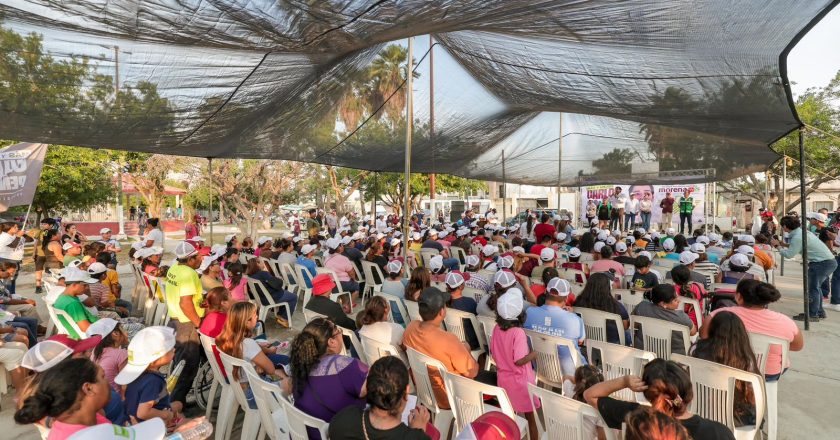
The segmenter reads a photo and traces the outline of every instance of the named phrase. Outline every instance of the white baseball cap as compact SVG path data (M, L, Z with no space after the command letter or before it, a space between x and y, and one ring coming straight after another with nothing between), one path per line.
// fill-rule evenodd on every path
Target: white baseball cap
M79 430L67 438L67 440L163 440L166 435L166 427L164 422L160 417L155 417L137 424L126 427L109 423L96 425Z
M675 234L675 229L673 228L667 228L666 230L666 234L670 236L676 235Z
M556 291L558 295L563 297L567 296L571 292L571 288L570 283L565 279L557 277L550 279L546 287L546 294L552 294L552 291Z
M666 238L662 243L662 247L667 251L672 251L675 247L675 243L673 239L671 238Z
M457 272L451 272L446 275L445 281L446 285L450 288L455 289L465 283L465 278L461 273L456 271Z
M197 271L198 272L203 274L210 266L210 265L220 257L217 256L212 254L210 255L202 257L202 261Z
M229 243L232 239L236 237L236 234L227 234L224 238L224 242L227 243Z
M509 287L515 284L516 280L512 272L504 270L498 270L494 275L493 280L494 284L498 284L504 287Z
M180 241L175 247L174 252L176 259L182 259L190 257L198 253L193 245L185 241Z
M523 295L520 289L516 288L512 288L498 298L496 306L496 311L502 319L510 320L517 319L522 313L524 306L524 302Z
M396 259L389 262L386 267L388 273L399 273L403 266L401 261Z
M344 245L348 245L351 241L355 239L355 238L352 237L348 235L349 236L344 236L341 240L341 244Z
M469 234L469 230L464 228L463 228L456 230L456 236L460 237Z
M392 238L390 241L390 245L393 247L401 243L401 240L397 238Z
M128 347L128 360L126 364L115 378L114 382L120 385L126 385L131 383L142 373L146 370L148 366L156 360L164 356L175 347L175 334L173 328L161 326L151 326L143 329L135 334Z
M105 227L105 228L100 229L99 233L102 234L110 233L112 232L110 228Z
M616 229L612 231L612 236L617 238L621 236L621 231L617 229Z
M202 237L197 235L193 237L192 238L191 240L195 242L203 242L206 240Z
M710 243L710 239L709 237L704 235L701 235L696 238L696 243L699 243L705 246L709 245Z
M441 270L443 266L443 257L440 255L436 255L432 257L431 257L429 261L429 267L430 271L435 272L437 272Z
M729 260L729 264L740 267L749 267L750 265L749 258L745 255L740 253L736 253L731 256Z
M87 270L89 274L94 275L100 274L105 272L109 269L102 263L98 262L94 262L89 266Z
M606 244L610 246L611 246L615 245L617 241L615 237L613 236L609 236L605 241Z
M438 231L435 229L429 229L428 232L428 236L436 236L438 235Z
M480 261L478 256L474 255L468 255L465 260L467 266L474 266L478 265Z
M334 250L338 249L341 245L341 239L336 237L334 237L327 240L326 243L327 248L334 251Z
M302 246L301 250L301 254L303 255L307 255L316 250L317 248L318 247L312 244L306 244Z
M593 247L593 252L598 253L600 253L601 249L607 245L602 241L598 241L600 242L596 242Z
M736 250L737 253L746 255L747 256L754 256L755 252L754 248L748 245L740 245Z
M624 242L618 242L617 244L616 242L615 248L616 252L621 253L623 253L627 251L627 244Z
M597 240L600 241L604 241L610 236L608 232L606 231L600 231L597 236Z
M415 241L419 241L422 237L420 233L421 232L416 232L412 233L412 240Z
M90 277L88 272L82 270L76 267L67 267L63 269L62 273L65 283L76 283L80 282L82 283L93 284L99 281Z
M751 235L745 234L740 237L740 241L744 242L748 244L753 245L755 244L755 237L754 237Z
M700 254L702 254L706 252L706 248L705 247L702 243L696 242L690 246L690 250L695 253Z
M568 256L572 258L576 258L581 256L581 252L579 248L573 247L575 248L571 248L568 252Z
M710 233L708 236L710 243L713 242L718 242L720 241L720 237L718 234L714 233ZM709 244L707 243L706 243L707 245Z
M111 333L115 329L119 322L113 319L109 318L101 318L89 326L85 333L88 338L93 336L100 335L103 339Z
M514 263L514 261L513 257L509 256L502 256L498 258L496 263L498 268L509 268L513 267Z
M273 239L271 237L267 236L262 236L257 239L257 244L260 245L264 244L264 243L273 241Z
M62 245L62 249L66 251L74 247L81 247L79 244L71 241L72 242L68 242Z
M525 251L523 247L519 246L514 246L511 250L511 252L516 253L525 253Z
M695 253L688 250L687 250L680 253L679 260L681 264L687 265L693 263L699 256L699 255Z
M556 235L556 239L558 242L562 242L566 240L566 234L562 232L558 232Z
M482 247L482 254L486 256L490 256L494 254L499 250L497 246L491 244L487 244Z
M642 251L637 254L637 257L645 256L646 257L650 260L654 259L653 258L650 252L646 251Z
M540 260L544 261L545 262L551 261L555 259L555 251L551 248L546 248L548 247L544 248L540 251Z

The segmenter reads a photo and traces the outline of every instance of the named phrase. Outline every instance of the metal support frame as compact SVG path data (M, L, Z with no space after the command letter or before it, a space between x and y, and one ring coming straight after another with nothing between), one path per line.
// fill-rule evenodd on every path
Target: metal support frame
M558 164L557 187L557 213L559 214L561 207L561 202L562 168L562 161L563 139L563 130L562 113L558 113L559 130L558 143Z
M784 154L782 165L782 192L780 200L780 206L781 210L778 214L785 215L786 211L786 195L787 197L786 188L787 166L788 157ZM780 256L780 276L784 276L784 258Z
M405 195L403 215L403 234L407 240L411 235L409 228L410 204L410 184L413 124L413 43L414 37L408 37L406 80L406 140L404 178L404 191ZM409 256L407 254L408 246L404 245L402 249L405 262Z
M503 206L502 221L502 225L504 225L506 221L507 205L507 188L506 173L505 152L506 151L502 150L502 196Z
M211 189L209 192L210 201L209 202L209 210L208 219L210 230L210 242L211 248L214 244L213 225L213 195L212 184L211 185ZM209 177L212 182L212 157L208 157L208 171Z
M808 272L809 271L807 241L808 237L807 228L804 222L807 204L806 197L806 190L805 186L806 178L804 139L805 135L804 126L799 128L800 178L800 199L801 209L800 218L804 221L801 225L802 249L802 257L804 308L804 329L809 331L810 327L809 294L809 287Z

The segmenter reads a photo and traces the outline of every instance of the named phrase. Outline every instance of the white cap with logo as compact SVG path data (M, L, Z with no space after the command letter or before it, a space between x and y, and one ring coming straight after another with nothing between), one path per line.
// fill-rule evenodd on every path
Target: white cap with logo
M524 301L522 292L517 288L512 288L498 298L496 306L496 310L500 317L507 320L513 320L518 318L522 313L524 306Z
M164 356L175 347L175 334L173 328L161 326L151 326L141 330L136 334L129 344L128 349L128 360L126 364L115 378L114 382L120 385L126 385L132 382L142 373L146 370L148 366L156 360Z
M500 270L495 273L493 278L494 284L498 284L503 287L510 287L516 283L515 277L512 272L505 270Z

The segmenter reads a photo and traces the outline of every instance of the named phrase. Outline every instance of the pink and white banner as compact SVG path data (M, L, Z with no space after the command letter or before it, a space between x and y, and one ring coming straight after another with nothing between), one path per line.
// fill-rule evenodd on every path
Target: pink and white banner
M582 213L581 220L585 221L586 206L589 200L594 200L596 204L602 199L609 197L612 190L617 187L622 188L622 194L634 193L637 200L642 200L644 195L650 196L652 201L652 208L651 225L661 224L661 213L660 202L666 197L666 193L670 193L675 200L673 222L672 226L676 226L679 219L677 202L686 189L691 189L694 201L693 224L698 225L704 223L703 208L705 196L705 184L678 184L676 185L605 185L585 186L581 188L581 203L580 212ZM636 222L641 223L640 216L636 216Z

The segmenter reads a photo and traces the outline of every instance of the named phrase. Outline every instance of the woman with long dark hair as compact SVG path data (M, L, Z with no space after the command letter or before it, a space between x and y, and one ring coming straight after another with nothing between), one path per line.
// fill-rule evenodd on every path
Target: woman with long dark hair
M231 293L231 296L234 301L248 301L248 297L246 292L247 286L247 279L244 275L244 266L238 262L230 263L225 266L228 276L224 279L223 284Z
M44 265L44 269L48 271L50 269L63 269L63 251L59 233L60 232L54 229L50 229L45 234L42 240L42 245L43 252L46 258Z
M636 306L632 313L635 316L649 317L679 324L688 327L690 334L693 335L697 333L697 328L683 310L679 310L679 300L673 285L667 284L660 284L653 287L649 293L650 301L643 301ZM685 347L690 341L684 341L681 333L677 332L672 332L672 353L686 355ZM643 349L642 340L642 331L636 329L635 333L634 342L635 347L639 349Z
M675 265L671 271L671 275L674 285L677 294L697 301L699 305L699 314L705 312L705 298L707 295L705 288L699 283L691 281L691 271L686 265ZM694 325L698 326L696 315L692 305L685 305L684 310Z
M405 289L404 299L417 302L420 294L425 288L431 286L431 276L427 267L418 267L412 271L408 284Z
M357 328L359 328L359 335L368 337L379 342L399 346L402 342L402 337L405 329L400 325L388 320L391 313L390 303L383 296L373 296L366 305L364 310L357 317Z
M681 234L677 234L673 239L675 244L674 253L678 255L689 248L689 245L685 236Z
M591 254L593 252L595 241L595 236L590 232L586 232L581 235L577 248L583 253L587 253Z
M629 343L630 339L627 330L629 327L629 314L624 306L612 296L611 289L611 281L608 276L602 273L593 273L588 279L586 284L583 290L575 301L575 307L589 308L619 315L621 316L623 324L621 331L625 331L625 341ZM607 322L607 342L619 344L620 340L618 330L613 322Z
M271 274L262 267L262 262L256 258L253 258L248 261L246 275L250 278L261 282L271 296L274 303L289 303L290 313L294 313L297 301L297 295L287 291L284 287L283 280ZM286 310L283 306L276 309L276 320L279 325L285 328L289 328L289 321L292 316L286 316ZM268 299L263 297L262 301L268 305ZM263 296L262 291L258 289L256 294Z
M723 311L715 315L708 323L708 337L697 342L691 354L694 357L710 361L752 373L760 374L758 363L755 357L746 328L738 316L730 312ZM755 423L755 397L754 392L749 384L737 381L735 391L735 422L736 426L750 425Z
M291 348L291 388L295 406L307 414L328 422L339 412L349 406L355 406L361 410L365 407L366 388L365 384L368 367L355 358L341 355L344 345L342 333L338 326L328 319L316 318L306 325L300 334L293 340ZM309 439L320 440L320 435L315 429L308 429Z

